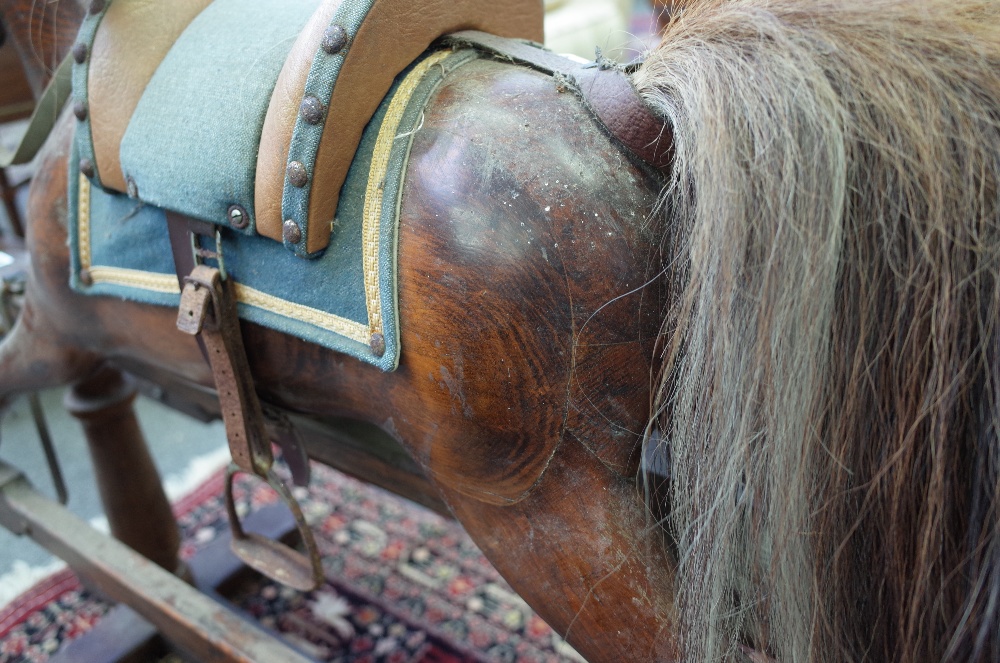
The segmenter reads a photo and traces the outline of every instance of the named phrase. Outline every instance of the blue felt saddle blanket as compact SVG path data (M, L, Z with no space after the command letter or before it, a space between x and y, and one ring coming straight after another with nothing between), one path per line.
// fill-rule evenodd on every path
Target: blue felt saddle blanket
M311 260L298 258L272 239L221 230L225 272L235 282L240 318L355 357L389 372L397 367L401 350L397 298L397 229L403 182L413 135L418 131L423 109L446 74L477 56L472 52L431 51L402 73L367 126L340 196L329 247L321 257ZM150 304L178 307L180 296L164 209L97 186L79 172L78 158L71 158L69 181L69 232L71 252L71 287L80 293L113 296Z

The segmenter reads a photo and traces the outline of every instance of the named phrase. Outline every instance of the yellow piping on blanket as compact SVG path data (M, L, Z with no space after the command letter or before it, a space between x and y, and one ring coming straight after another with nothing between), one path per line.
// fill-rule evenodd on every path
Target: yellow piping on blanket
M379 282L379 251L380 229L383 207L383 190L390 156L401 120L415 90L429 69L451 55L450 49L431 54L412 70L401 83L388 108L376 140L368 179L363 212L363 255L364 277L370 334L383 334L383 321Z

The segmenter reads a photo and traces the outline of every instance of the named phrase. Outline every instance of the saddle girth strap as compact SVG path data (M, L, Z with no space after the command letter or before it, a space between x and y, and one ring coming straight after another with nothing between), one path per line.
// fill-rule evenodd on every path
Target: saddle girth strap
M468 46L493 55L499 59L520 63L554 76L560 83L576 91L590 111L608 133L634 156L658 169L669 168L672 158L672 131L667 122L656 115L642 99L623 69L614 63L603 59L590 63L582 64L547 50L533 42L503 38L477 31L470 30L454 33L445 38L445 43L455 46Z

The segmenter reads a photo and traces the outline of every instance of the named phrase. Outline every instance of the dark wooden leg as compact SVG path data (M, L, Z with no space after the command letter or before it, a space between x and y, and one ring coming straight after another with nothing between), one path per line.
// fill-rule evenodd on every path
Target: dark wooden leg
M97 482L113 536L168 571L178 571L180 536L158 473L150 455L132 408L137 389L118 371L110 368L102 368L94 375L78 383L67 392L65 403L67 410L81 421L94 465Z

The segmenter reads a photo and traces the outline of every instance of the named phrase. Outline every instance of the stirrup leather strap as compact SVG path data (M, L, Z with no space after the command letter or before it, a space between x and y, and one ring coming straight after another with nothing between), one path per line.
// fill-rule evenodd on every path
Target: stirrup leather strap
M180 330L201 339L215 380L233 462L226 479L226 501L233 537L232 550L243 562L267 576L297 589L307 591L317 588L323 579L321 562L314 538L297 503L285 485L273 472L273 456L260 402L255 392L240 332L232 281L223 278L220 269L203 264L196 264L190 275L184 279L177 324ZM244 532L237 515L232 494L232 481L235 474L240 472L259 477L280 495L292 513L307 551L307 556L279 542Z

